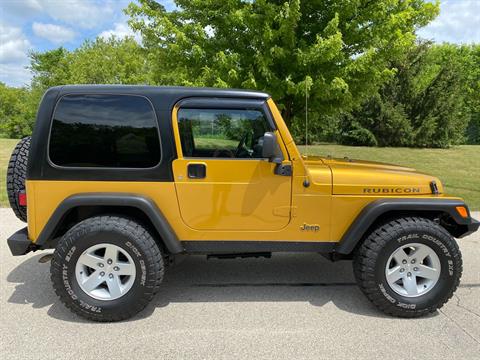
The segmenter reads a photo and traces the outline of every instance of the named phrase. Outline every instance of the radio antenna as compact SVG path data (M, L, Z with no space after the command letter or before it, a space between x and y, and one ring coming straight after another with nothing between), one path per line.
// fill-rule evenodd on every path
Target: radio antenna
M305 154L308 158L308 93L307 76L305 79Z

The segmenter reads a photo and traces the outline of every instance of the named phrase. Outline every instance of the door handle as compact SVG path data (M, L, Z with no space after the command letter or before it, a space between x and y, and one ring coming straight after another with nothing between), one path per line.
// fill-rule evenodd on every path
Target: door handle
M188 178L193 179L202 179L206 177L206 165L201 163L192 163L187 165L187 170Z

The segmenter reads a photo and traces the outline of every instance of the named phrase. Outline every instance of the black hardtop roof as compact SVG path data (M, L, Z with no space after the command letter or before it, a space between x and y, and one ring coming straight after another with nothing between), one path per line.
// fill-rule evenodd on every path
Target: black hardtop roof
M203 87L162 86L132 85L64 85L51 88L51 90L57 90L62 95L70 93L125 93L143 95L174 97L204 96L215 97L235 97L259 99L267 99L271 96L266 93L258 91L238 89L213 88Z
M233 99L232 104L245 103L265 106L264 102L270 97L268 94L256 91L229 89L155 86L133 85L65 85L50 88L44 95L38 111L35 129L33 133L28 164L27 178L31 180L84 180L107 181L173 181L171 163L176 157L176 151L171 124L172 110L176 104L185 99L195 101L202 97L209 97L208 102L215 102L215 98ZM149 169L137 169L133 170L102 168L62 168L53 166L48 159L48 142L54 110L57 104L64 95L92 95L103 94L144 96L150 101L157 115L162 151L161 163L157 167Z

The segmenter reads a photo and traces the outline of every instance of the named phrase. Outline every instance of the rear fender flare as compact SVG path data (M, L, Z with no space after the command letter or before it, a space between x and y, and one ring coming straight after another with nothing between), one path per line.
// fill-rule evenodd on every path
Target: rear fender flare
M45 244L50 240L66 214L72 209L83 206L112 206L133 207L142 211L150 220L160 236L164 244L170 253L177 254L184 251L183 247L174 231L161 211L151 199L142 195L126 193L83 193L70 196L60 203L42 230L35 243L40 247Z

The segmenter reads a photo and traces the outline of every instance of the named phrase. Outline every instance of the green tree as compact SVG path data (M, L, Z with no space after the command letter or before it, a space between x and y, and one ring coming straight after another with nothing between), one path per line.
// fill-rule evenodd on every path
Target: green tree
M473 45L468 45L462 47L467 56L465 56L465 66L463 73L466 77L466 82L467 88L465 96L466 109L470 114L470 120L466 134L467 142L471 144L480 144L480 64L480 44Z
M380 1L358 0L331 1L327 0L259 0L253 1L231 0L176 0L177 9L170 12L153 0L139 0L138 4L132 2L126 11L130 18L130 26L142 34L144 45L150 57L159 60L152 68L154 83L201 86L234 87L264 90L272 94L279 104L287 124L295 123L296 116L303 117L305 92L308 88L311 108L317 113L311 118L322 122L322 118L348 111L366 100L386 81L392 78L394 71L388 64L388 60L394 58L411 46L415 39L415 30L431 21L438 13L438 4L420 0L388 0Z
M379 92L352 113L344 116L341 122L340 142L348 144L361 145L437 147L445 147L463 142L465 129L470 119L471 113L466 103L466 96L469 85L468 77L469 71L467 66L469 55L465 48L450 44L436 45L424 42L412 47L405 55L391 62L391 67L397 69L396 76L382 87Z
M15 88L7 86L0 82L0 133L12 138L18 138L31 134L36 111L36 107L32 103L32 94L28 89L22 88Z
M42 52L32 52L30 55L30 69L33 73L32 86L38 88L45 90L50 87L60 85L67 84L70 77L69 51L62 47L53 50Z
M150 83L147 57L141 47L137 44L133 38L119 39L113 37L107 40L98 37L94 42L87 41L78 49L71 54L70 75L70 83L81 84L146 84Z
M77 49L70 52L61 47L57 49L41 53L35 52L31 54L31 69L34 75L32 85L44 90L52 86L68 84L150 84L150 72L146 55L140 45L135 42L133 38L118 39L112 36L110 39L97 38L93 41L86 41Z

